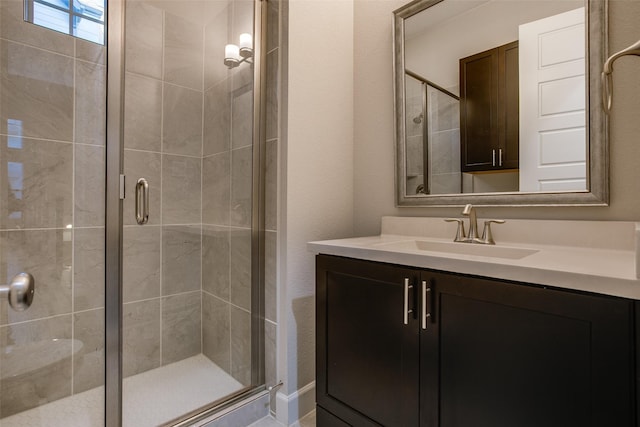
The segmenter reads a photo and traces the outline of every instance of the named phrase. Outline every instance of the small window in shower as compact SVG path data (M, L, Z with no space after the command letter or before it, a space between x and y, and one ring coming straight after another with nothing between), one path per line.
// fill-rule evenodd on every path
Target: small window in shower
M34 24L90 41L95 43L104 44L104 22L105 0L25 0L25 20Z

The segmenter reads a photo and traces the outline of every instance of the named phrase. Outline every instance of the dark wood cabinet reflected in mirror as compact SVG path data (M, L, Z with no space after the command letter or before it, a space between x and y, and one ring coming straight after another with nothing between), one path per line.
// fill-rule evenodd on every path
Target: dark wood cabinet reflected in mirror
M608 178L606 116L600 106L600 74L606 51L606 2L601 1L461 0L418 0L394 11L394 60L397 162L397 205L403 206L479 204L487 205L606 205L608 201Z

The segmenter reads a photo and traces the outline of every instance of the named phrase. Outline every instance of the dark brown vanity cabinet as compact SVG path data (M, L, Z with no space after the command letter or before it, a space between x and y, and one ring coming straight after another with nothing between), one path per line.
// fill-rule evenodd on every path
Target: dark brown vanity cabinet
M317 259L317 388L318 426L347 426L502 427L534 427L637 426L636 407L635 302L624 299L365 261L320 255Z
M461 59L460 64L460 129L462 172L468 172L518 168L519 148L519 77L518 42L517 41Z
M317 336L316 379L318 405L334 417L319 411L318 426L378 426L417 426L419 399L419 331L417 325L417 313L409 308L415 306L415 294L410 288L405 295L405 278L410 282L406 287L416 283L420 274L418 270L343 258L319 256L317 260L316 281Z

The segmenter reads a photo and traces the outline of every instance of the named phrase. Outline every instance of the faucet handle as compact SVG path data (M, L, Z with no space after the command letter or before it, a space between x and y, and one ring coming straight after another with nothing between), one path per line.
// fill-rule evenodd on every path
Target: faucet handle
M496 243L495 242L492 235L491 228L491 223L501 224L505 223L505 220L499 220L491 219L493 220L488 220L484 221L484 227L482 237L481 239L483 243L488 244L494 245Z
M466 235L464 227L464 223L463 219L457 218L448 218L444 220L447 222L457 222L458 224L455 239L454 237L454 242L460 242L465 240L466 239Z

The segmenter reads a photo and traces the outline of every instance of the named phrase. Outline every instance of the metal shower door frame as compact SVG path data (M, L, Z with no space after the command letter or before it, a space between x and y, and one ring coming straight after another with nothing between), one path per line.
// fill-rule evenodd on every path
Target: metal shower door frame
M107 19L105 27L107 44L107 89L105 239L105 427L120 427L122 423L123 394L122 389L123 372L122 357L123 292L122 287L123 253L124 148L124 93L125 71L125 0L107 0ZM265 185L264 178L266 151L266 68L267 0L254 0L254 71L252 196L251 269L251 300L252 384L242 396L230 396L235 401L249 395L265 390L264 353L264 311L265 217ZM211 406L192 414L185 414L185 423L211 415L221 406L221 402L212 402Z

